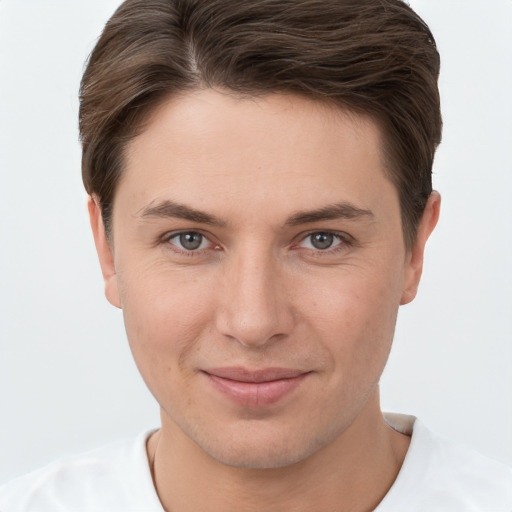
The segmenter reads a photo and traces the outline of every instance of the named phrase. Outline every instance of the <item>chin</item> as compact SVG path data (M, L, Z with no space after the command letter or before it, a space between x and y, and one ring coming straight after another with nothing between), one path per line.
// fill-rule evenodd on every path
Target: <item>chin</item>
M244 469L278 469L294 465L308 458L332 441L335 435L326 436L321 439L313 436L309 431L306 436L300 436L297 431L294 435L290 435L289 431L265 435L261 428L259 432L251 432L253 428L246 428L243 436L227 435L223 438L219 437L201 442L195 441L204 452L217 461L227 466Z
M234 449L230 448L229 451L218 452L214 449L208 454L221 463L231 467L243 469L277 469L291 466L305 459L312 454L314 450L304 452L291 449L286 451L282 449L278 451L264 447L259 446L250 448Z

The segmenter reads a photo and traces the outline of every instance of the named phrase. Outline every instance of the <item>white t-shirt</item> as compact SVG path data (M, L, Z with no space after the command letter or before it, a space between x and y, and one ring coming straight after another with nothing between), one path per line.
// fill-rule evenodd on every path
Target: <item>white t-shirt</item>
M14 480L0 488L0 512L164 512L153 485L146 450L146 441L151 432L145 432L133 440L121 442L81 455L59 460L40 470ZM386 420L394 429L412 436L411 444L397 479L375 512L512 512L512 469L479 454L465 447L450 443L434 435L414 417L395 414L385 414Z

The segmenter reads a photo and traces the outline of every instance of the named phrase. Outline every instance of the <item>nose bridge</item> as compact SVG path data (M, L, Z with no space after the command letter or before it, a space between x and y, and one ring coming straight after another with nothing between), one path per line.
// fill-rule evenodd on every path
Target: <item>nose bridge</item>
M287 334L291 327L291 314L283 285L283 274L281 265L271 250L263 248L261 244L253 244L244 250L227 258L223 282L223 299L218 310L217 321L219 331L224 335L234 338L246 346L262 346L279 336Z

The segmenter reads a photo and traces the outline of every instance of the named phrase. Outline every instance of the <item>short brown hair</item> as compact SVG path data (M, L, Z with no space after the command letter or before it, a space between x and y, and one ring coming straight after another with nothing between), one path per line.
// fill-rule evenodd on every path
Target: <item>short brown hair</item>
M418 222L432 189L431 174L435 150L441 139L441 114L438 88L439 58L434 39L427 25L402 0L126 0L110 19L90 57L81 83L80 132L83 149L82 174L86 190L99 198L106 229L110 234L113 200L123 165L123 148L141 130L150 113L167 97L189 90L217 86L234 93L253 96L271 93L293 93L332 103L342 108L369 115L379 124L383 138L383 149L389 176L399 193L405 244L410 247L414 239Z

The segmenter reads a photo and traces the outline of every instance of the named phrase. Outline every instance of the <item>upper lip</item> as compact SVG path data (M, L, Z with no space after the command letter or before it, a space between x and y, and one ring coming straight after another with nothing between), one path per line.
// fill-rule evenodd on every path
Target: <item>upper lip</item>
M217 377L241 382L256 383L275 381L277 380L294 378L309 372L303 370L274 367L262 369L253 369L253 370L242 367L222 367L220 368L212 368L204 371L208 374Z

